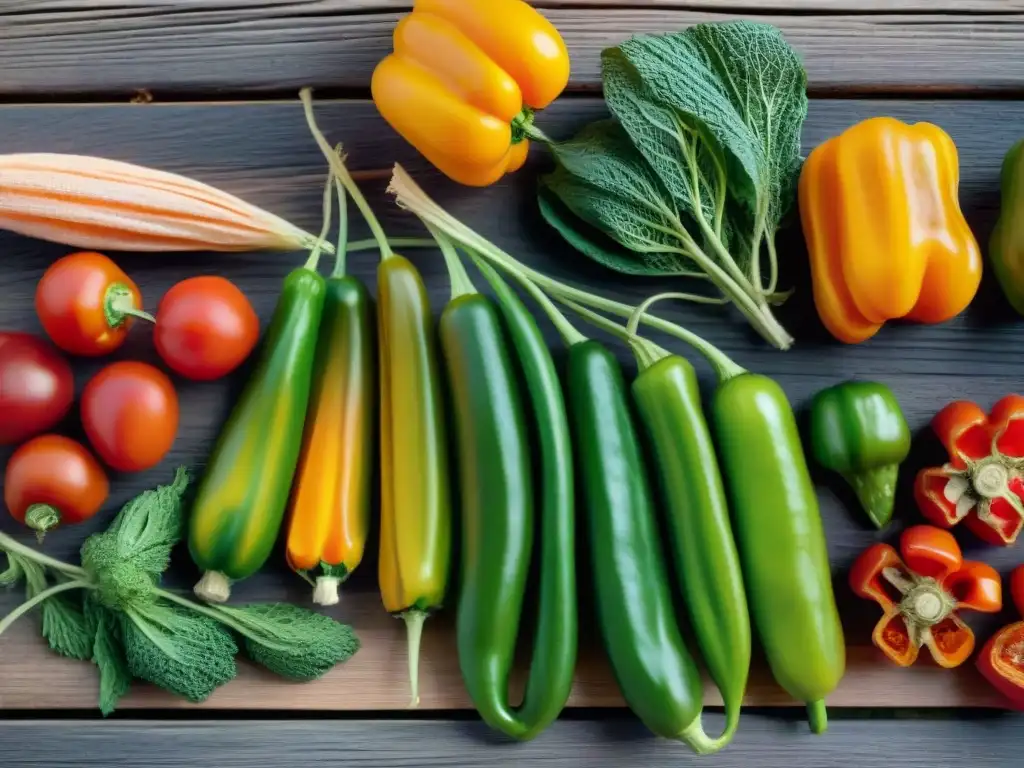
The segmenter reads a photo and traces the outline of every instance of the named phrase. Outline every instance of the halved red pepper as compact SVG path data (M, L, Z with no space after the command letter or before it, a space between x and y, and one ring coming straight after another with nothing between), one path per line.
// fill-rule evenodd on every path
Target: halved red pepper
M992 637L985 645L977 660L976 665L984 677L1006 698L1013 709L1024 711L1024 620L1006 626ZM1013 572L1010 578L1011 592L1016 610L1024 617L1024 564Z
M901 537L899 554L892 546L882 543L871 546L860 555L850 571L850 586L858 596L875 601L883 608L883 615L873 630L872 641L887 657L900 666L910 666L917 658L922 645L927 646L937 664L946 668L958 667L971 655L975 644L974 634L956 613L963 608L984 612L998 612L1002 605L1000 574L985 563L963 560L959 545L950 532L931 526L922 525L906 528Z
M1015 542L1024 524L1024 397L1012 393L997 402L988 415L976 404L968 401L955 401L943 408L932 420L932 427L946 449L951 460L946 465L920 470L915 483L915 497L922 514L935 525L948 529L963 521L974 534L990 544L1009 545Z

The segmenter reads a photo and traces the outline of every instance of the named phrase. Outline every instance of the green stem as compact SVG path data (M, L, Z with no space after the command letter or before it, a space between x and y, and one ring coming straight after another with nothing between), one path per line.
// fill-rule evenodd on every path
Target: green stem
M19 618L47 599L63 592L81 588L92 588L91 584L85 580L74 580L55 585L39 593L32 598L24 602L9 613L0 621L0 636Z
M776 291L778 280L778 260L775 245L774 234L765 238L769 257L769 282L763 293L770 297Z
M817 700L807 703L807 708L810 728L813 733L818 734L824 733L827 729L827 709L824 700Z
M513 119L511 124L512 130L512 142L517 143L525 138L537 141L551 146L553 142L545 133L538 128L533 123L535 112L528 107L524 106L518 115Z
M382 260L392 257L394 253L378 220L342 161L331 148L329 143L316 124L312 106L311 89L307 87L300 90L300 98L302 102L307 123L313 136L336 176L342 183L364 218L379 247Z
M503 268L518 281L530 295L540 306L558 331L566 345L570 347L587 339L565 316L542 290L534 283L510 265L502 264ZM497 291L506 290L511 290L489 263L475 251L469 250L468 253L479 270Z
M641 370L645 370L659 360L669 356L669 352L655 343L634 334L630 334L625 328L580 304L570 299L559 298L560 301L593 325L607 332L627 344L632 350Z
M323 220L322 227L315 246L311 250L304 268L313 271L317 270L319 260L329 229L332 212L332 204L333 196L332 191L334 176L333 170L329 170L324 188L322 203L322 214Z
M344 278L347 271L347 239L348 227L346 190L335 175L334 179L336 195L339 207L339 217L335 264L331 276L333 278ZM339 145L336 149L341 149Z
M37 551L33 548L22 544L7 534L0 532L0 550L12 553L33 561L40 565L79 579L88 577L87 572L82 568L56 559Z
M149 313L136 307L133 291L125 285L120 283L115 283L108 287L104 300L104 310L106 321L111 328L119 327L123 323L126 316L130 316L153 323L156 323L155 317Z
M520 278L524 278L562 301L569 300L579 304L626 318L633 316L635 307L590 293L557 281L525 265L454 218L427 196L400 165L396 164L388 190L395 194L399 204L443 232L460 245L501 266ZM742 370L723 353L701 337L682 327L654 316L645 314L642 321L652 328L675 337L693 347L709 361L721 377L728 378L736 371Z
M435 248L438 244L431 238L389 238L388 242L391 247L395 249L414 248ZM372 238L354 241L350 241L346 247L349 253L373 249L378 247L377 241Z
M461 296L478 293L463 264L450 240L446 236L431 225L425 224L428 230L434 238L443 255L449 274L451 286L451 299L453 300Z
M418 706L420 701L419 692L419 660L423 626L427 615L425 611L411 610L400 615L406 624L407 632L407 650L409 670L411 698L410 709Z

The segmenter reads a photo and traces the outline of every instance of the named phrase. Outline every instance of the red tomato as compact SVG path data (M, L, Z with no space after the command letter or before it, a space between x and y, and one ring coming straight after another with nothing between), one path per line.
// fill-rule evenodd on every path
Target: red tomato
M246 359L258 341L260 320L245 295L230 281L218 276L200 276L181 281L166 293L159 304L154 332L154 341L159 354L169 367L181 375L194 380L212 380L230 373Z
M108 479L96 458L81 444L69 438L53 434L46 434L34 438L17 449L8 461L4 478L4 499L10 513L14 519L29 526L42 534L60 524L75 524L91 518L106 501L109 491Z
M83 389L80 407L83 424L89 440L101 458L111 467L120 471L138 471L152 467L161 461L173 444L178 426L179 408L177 395L170 379L157 368L143 362L123 361L109 365L96 374Z
M44 329L57 346L73 355L98 356L112 352L123 343L133 322L132 312L144 317L141 295L135 283L109 258L97 252L76 252L58 259L46 271L37 286L35 300L36 310Z
M0 444L11 444L21 442L54 426L69 412L74 396L74 383L70 366L54 347L40 338L21 332L0 332Z

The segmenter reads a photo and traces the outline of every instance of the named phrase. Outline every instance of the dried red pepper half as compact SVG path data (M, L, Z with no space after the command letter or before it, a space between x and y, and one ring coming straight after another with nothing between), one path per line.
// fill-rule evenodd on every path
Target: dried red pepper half
M985 645L977 660L976 665L982 674L1008 701L1012 708L1024 711L1024 620L1006 626L992 637ZM1017 568L1010 577L1011 593L1017 611L1024 617L1024 565Z
M875 601L883 608L883 616L873 630L872 642L899 666L909 666L916 661L922 644L928 648L937 664L946 668L956 667L966 661L974 649L975 639L972 631L956 613L962 609L996 613L1002 606L1000 575L985 563L963 560L959 545L949 532L932 526L922 525L906 528L901 537L899 554L891 545L880 543L868 548L856 560L850 572L851 587L858 596Z
M955 401L943 408L932 420L932 427L946 449L951 460L946 465L920 470L915 483L915 499L924 516L934 525L949 529L963 521L974 534L990 544L1009 545L1015 542L1024 524L1024 397L1012 393L998 401L987 416L975 402Z

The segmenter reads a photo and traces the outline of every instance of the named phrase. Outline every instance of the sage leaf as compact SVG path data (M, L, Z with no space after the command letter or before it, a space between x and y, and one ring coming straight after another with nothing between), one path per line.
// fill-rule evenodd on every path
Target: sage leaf
M542 178L538 194L538 207L543 218L552 227L575 249L596 262L619 272L638 274L661 274L661 270L651 269L633 253L624 248L599 230L584 221L567 207Z
M99 684L98 707L105 717L114 712L119 701L128 692L132 679L132 674L128 666L120 636L120 625L116 614L105 607L89 595L84 602L84 616L92 638L92 646L91 659L98 669L99 675Z
M90 633L83 612L81 595L77 594L73 597L66 594L61 594L48 598L42 605L42 634L52 650L61 655L78 660L90 660L92 656L93 637Z
M239 649L231 636L218 622L191 610L156 603L142 606L127 606L123 609L121 628L126 661L131 674L195 703L203 701L218 687L234 678L237 673L235 657Z
M637 274L677 274L691 271L693 267L685 251L686 242L678 211L661 182L630 142L627 135L615 121L605 120L590 124L571 140L559 144L553 149L559 166L542 179L542 184L552 191L573 213L633 253L634 260L623 259L616 267L621 271Z
M319 678L333 667L351 657L359 649L359 641L350 627L321 614L288 603L266 603L238 606L217 606L217 611L227 617L227 624L242 635L245 652L252 660L280 676L297 681L307 681Z

